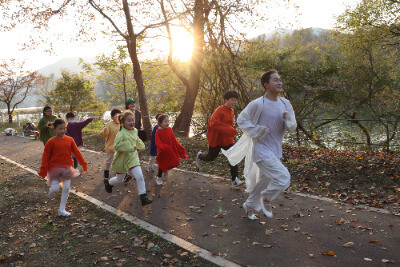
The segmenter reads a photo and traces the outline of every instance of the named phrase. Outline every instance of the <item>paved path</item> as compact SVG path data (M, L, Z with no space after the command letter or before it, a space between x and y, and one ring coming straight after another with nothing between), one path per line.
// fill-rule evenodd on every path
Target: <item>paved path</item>
M281 196L274 204L274 219L269 219L263 216L258 221L248 221L241 206L247 195L242 188L238 190L231 190L227 179L209 178L204 175L176 170L171 171L166 186L156 186L154 176L144 171L147 188L154 203L143 208L140 204L135 181L131 182L126 185L116 185L112 195L105 193L102 176L104 154L84 150L83 154L88 163L89 172L73 180L74 189L89 195L118 209L124 211L196 245L241 265L277 266L384 266L391 263L400 264L400 217L394 215L311 198L288 194ZM41 142L19 137L0 135L0 154L35 170L39 169L43 146ZM355 242L353 247L342 247L346 242ZM333 251L335 256L321 255L328 251Z

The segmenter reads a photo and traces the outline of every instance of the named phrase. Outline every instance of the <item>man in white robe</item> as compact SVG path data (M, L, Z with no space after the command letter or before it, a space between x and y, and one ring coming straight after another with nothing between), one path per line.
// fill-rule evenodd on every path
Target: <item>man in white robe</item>
M261 82L265 90L264 96L260 97L248 104L239 116L237 122L243 133L241 139L232 147L228 150L223 152L227 157L231 165L235 165L245 158L245 164L244 175L246 179L246 191L250 193L248 198L243 205L247 213L248 218L253 220L257 218L254 213L262 210L266 216L271 218L273 216L271 202L290 186L290 175L286 167L281 163L282 153L282 141L286 130L293 131L296 129L297 125L293 108L289 100L278 96L283 90L281 78L276 70L269 70L262 75Z

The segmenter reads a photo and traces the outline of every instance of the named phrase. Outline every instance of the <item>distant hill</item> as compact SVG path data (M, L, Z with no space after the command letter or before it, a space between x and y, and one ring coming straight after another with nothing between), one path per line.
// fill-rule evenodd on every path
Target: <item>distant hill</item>
M64 58L54 63L44 67L38 70L39 73L45 76L49 76L49 75L54 73L56 78L60 77L60 74L61 70L65 69L71 72L73 72L78 73L82 71L82 69L79 65L79 57L72 57L68 58ZM83 57L83 60L87 63L94 63L96 59L94 58L96 57Z

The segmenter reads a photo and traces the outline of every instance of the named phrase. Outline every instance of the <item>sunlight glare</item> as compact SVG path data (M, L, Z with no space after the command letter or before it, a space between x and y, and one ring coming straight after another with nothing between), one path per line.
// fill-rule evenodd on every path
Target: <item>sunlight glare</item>
M177 28L172 30L173 44L173 58L176 59L183 61L189 61L192 55L193 47L193 39L192 35L183 29Z

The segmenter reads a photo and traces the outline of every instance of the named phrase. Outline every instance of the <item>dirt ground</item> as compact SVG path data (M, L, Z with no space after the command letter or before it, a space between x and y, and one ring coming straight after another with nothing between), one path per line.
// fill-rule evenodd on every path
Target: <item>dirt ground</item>
M70 194L68 201L68 209L73 211L73 216L66 218L57 217L57 213L60 199L60 192L52 199L47 198L48 187L43 180L22 169L0 159L0 172L7 175L0 175L0 266L91 266L95 265L128 266L211 266L214 265L195 255L148 232L88 202Z
M291 185L288 191L326 197L345 203L353 205L365 205L389 210L392 214L400 214L400 155L380 152L350 151L321 150L301 147L283 146L283 160L291 175ZM218 175L223 177L230 178L229 166L226 159L222 154L213 162L202 162L202 166L198 171L193 161L198 151L207 151L207 139L199 137L177 138L186 149L189 158L182 160L179 168L191 171L197 171L204 173ZM84 137L85 147L97 151L104 151L104 140L99 135L97 131L85 131ZM148 161L149 151L140 154L141 160ZM242 176L243 161L239 165L239 172ZM146 147L151 146L147 140Z

